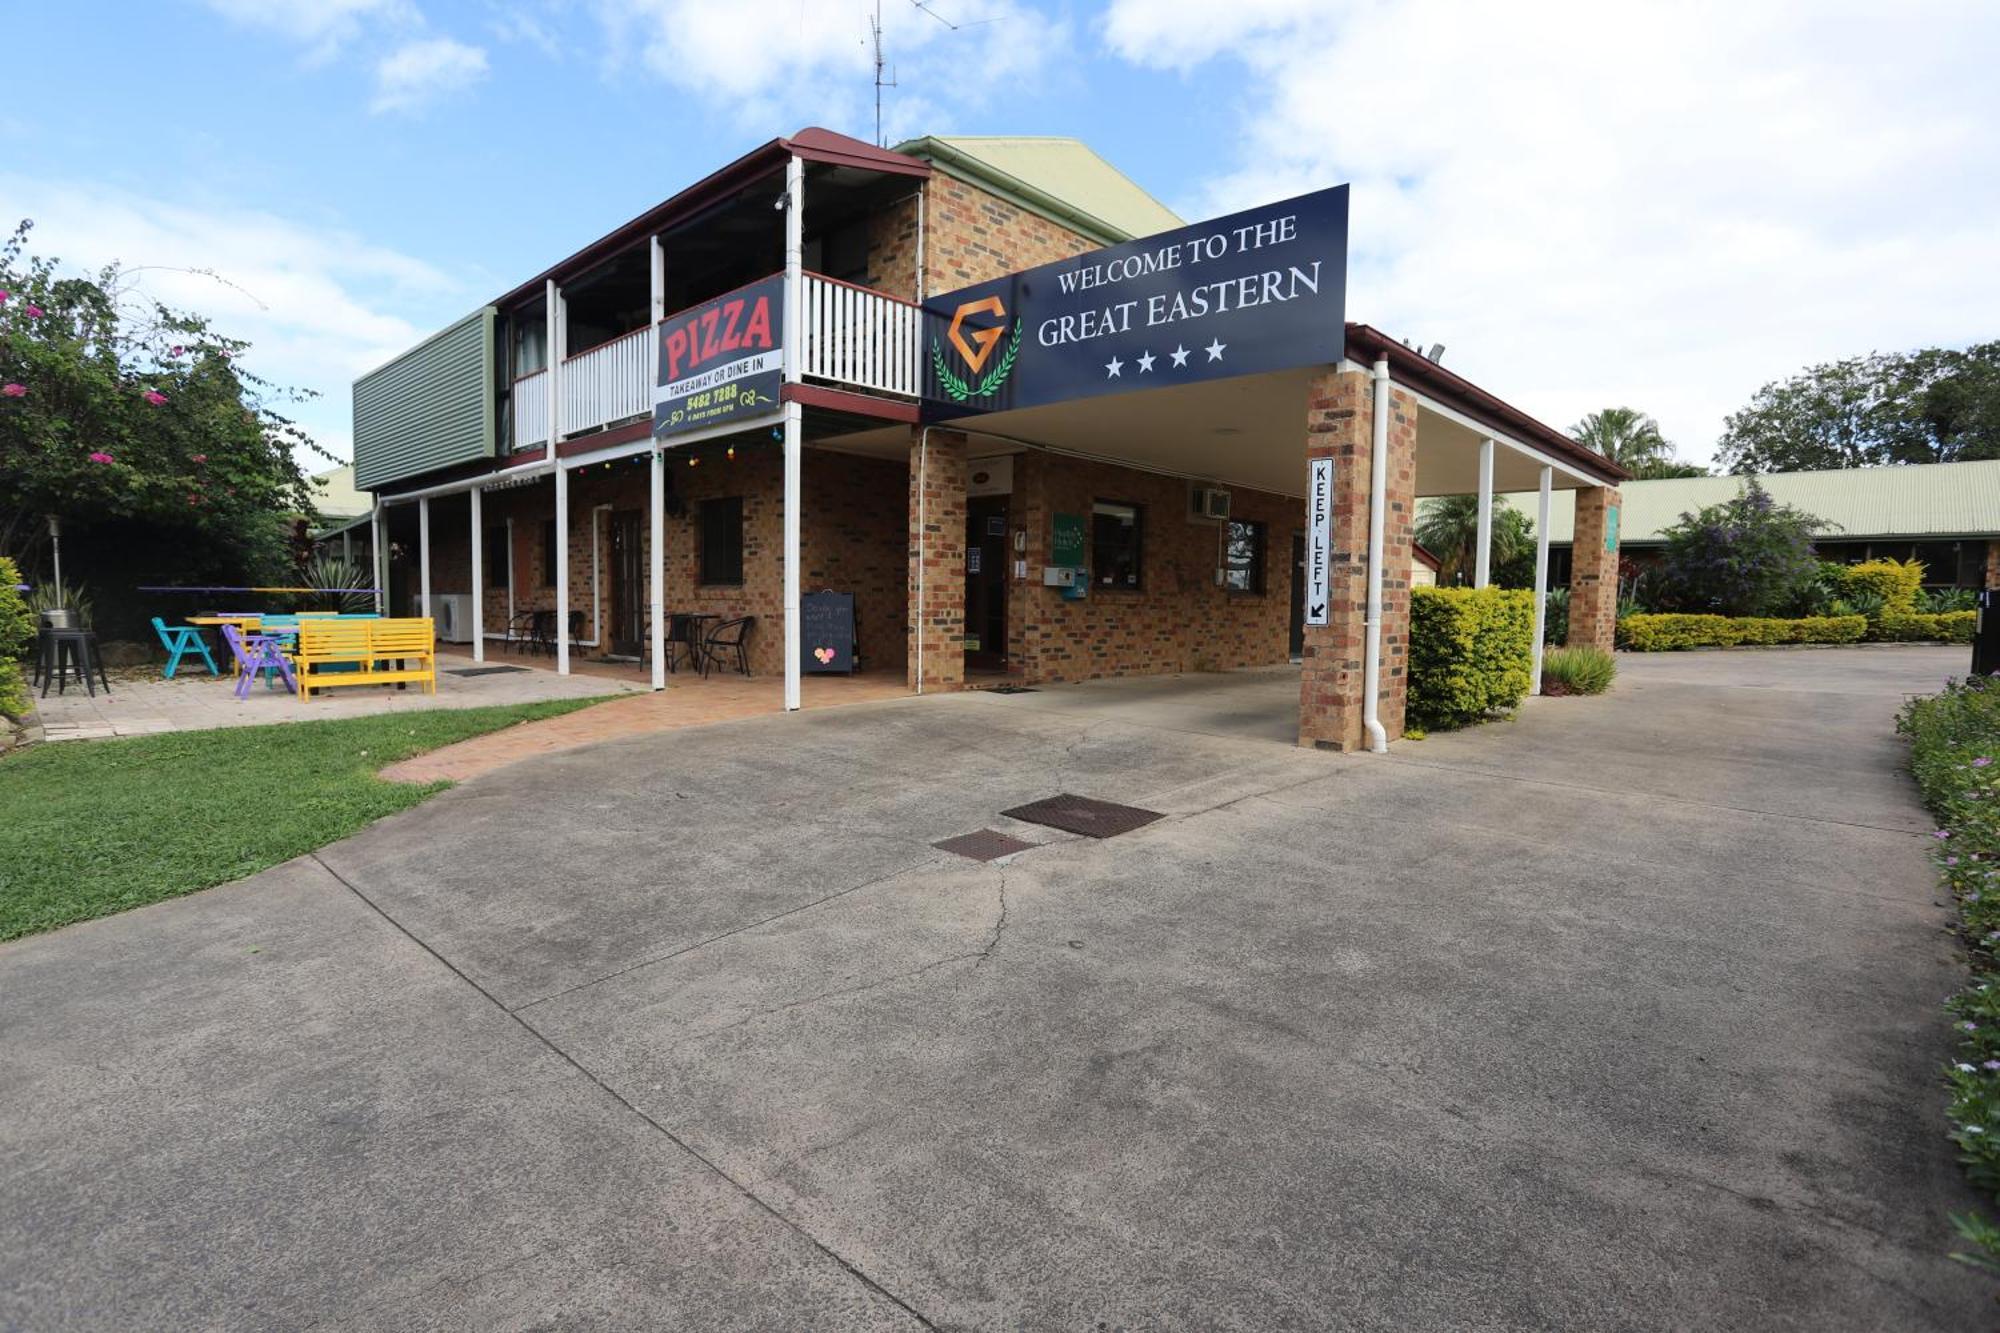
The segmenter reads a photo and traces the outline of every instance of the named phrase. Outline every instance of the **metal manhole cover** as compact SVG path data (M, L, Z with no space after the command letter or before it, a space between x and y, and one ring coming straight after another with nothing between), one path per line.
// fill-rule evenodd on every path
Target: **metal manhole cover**
M464 668L447 668L446 674L463 677L467 677L519 672L527 671L526 667L502 665Z
M982 829L974 832L945 839L932 844L935 848L984 862L1030 849L1037 845L992 829Z
M1106 838L1134 830L1164 817L1161 813L1111 802L1069 794L1062 794L1000 812L1006 817L1043 825L1094 838Z

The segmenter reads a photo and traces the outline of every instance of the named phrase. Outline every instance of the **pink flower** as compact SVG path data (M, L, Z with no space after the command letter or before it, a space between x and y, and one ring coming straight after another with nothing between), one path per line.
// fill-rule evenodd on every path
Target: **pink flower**
M170 350L169 356L177 358L184 354L184 347L179 345L175 345Z
M25 396L27 392L26 386L19 383L10 382L0 388L0 395L17 398Z
M148 403L155 406L163 405L168 401L165 395L153 390L147 390L142 395L143 399Z
M192 455L190 460L197 464L205 464L208 460L208 456L204 453Z
M0 305L4 305L10 296L10 292L4 289L0 289Z
M30 304L25 307L25 311L29 318L38 319L43 316L44 312L42 308L34 304Z
M114 457L110 453L102 451L93 451L88 457L92 463L101 464L109 464L115 461Z

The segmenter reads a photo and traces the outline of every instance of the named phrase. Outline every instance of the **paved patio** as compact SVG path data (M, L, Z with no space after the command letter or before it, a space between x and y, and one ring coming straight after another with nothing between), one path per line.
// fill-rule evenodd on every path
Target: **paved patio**
M1531 703L1516 721L1401 745L1387 758L1323 754L1209 730L1244 681L1208 680L897 700L623 739L500 769L314 855L226 887L0 947L0 1327L120 1327L1556 1329L1990 1329L1992 1282L1952 1261L1948 1212L1978 1206L1945 1140L1937 1072L1950 1047L1940 1000L1963 975L1926 858L1928 828L1891 725L1900 698L1966 666L1963 649L1900 648L1629 659L1612 695ZM1061 790L1143 805L1165 818L1104 843L1010 822L996 812ZM985 825L1039 845L983 866L930 845Z

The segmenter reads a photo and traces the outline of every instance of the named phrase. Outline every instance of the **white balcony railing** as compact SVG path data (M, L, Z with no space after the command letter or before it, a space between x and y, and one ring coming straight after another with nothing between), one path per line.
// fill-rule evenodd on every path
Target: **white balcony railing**
M803 282L801 374L872 390L915 398L920 392L921 309L913 304L818 274L806 273Z
M921 309L913 304L821 275L806 273L801 314L801 374L877 392L916 397L921 392ZM656 330L649 325L564 360L560 377L560 433L565 437L652 412L657 354ZM546 442L549 375L541 370L515 381L512 390L512 446L518 450Z
M653 350L656 345L654 330L649 325L564 360L560 379L562 432L565 436L652 412L655 369Z
M518 449L545 442L547 435L547 401L549 377L546 371L539 371L515 381L511 392L512 446Z

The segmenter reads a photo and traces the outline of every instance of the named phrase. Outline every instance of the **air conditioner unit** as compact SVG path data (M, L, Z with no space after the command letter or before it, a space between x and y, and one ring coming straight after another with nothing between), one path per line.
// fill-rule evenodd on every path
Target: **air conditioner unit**
M1211 487L1194 487L1190 494L1190 517L1198 520L1221 521L1229 519L1231 510L1231 493L1223 489Z
M469 594L433 594L431 598L431 613L435 626L437 638L441 641L462 643L470 642L472 626L470 599Z

